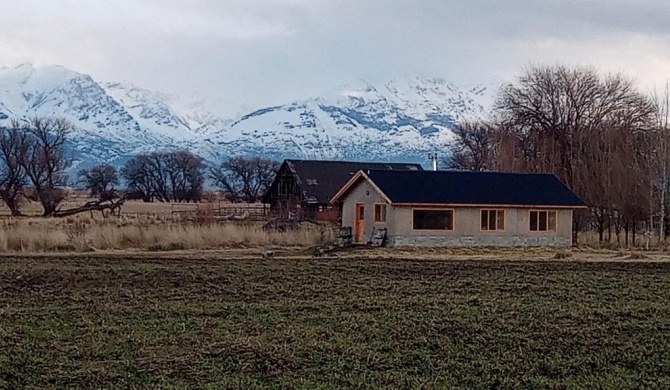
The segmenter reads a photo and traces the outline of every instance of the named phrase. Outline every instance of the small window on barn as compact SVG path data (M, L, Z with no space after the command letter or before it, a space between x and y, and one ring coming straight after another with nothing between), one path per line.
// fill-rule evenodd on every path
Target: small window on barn
M375 222L379 222L381 223L386 222L386 213L387 209L386 204L375 204L374 207L374 220Z
M556 211L551 211L531 210L530 213L530 231L556 231L557 227L557 215Z
M481 210L481 230L488 231L501 231L505 229L505 214L504 210Z
M288 193L288 188L287 190L288 184L284 180L280 180L278 184L278 194L281 195L287 195Z
M454 230L454 210L413 210L413 230Z

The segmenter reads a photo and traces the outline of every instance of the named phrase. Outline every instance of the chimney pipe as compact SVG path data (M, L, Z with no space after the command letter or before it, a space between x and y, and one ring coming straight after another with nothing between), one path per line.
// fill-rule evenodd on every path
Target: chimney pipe
M428 157L431 162L433 171L437 171L438 167L438 160L437 153L430 153Z

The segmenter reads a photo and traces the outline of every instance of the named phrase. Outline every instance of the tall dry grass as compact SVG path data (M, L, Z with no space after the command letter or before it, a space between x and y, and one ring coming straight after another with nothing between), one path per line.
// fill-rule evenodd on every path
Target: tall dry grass
M167 218L171 218L173 208L176 210L186 210L205 209L210 208L214 209L219 207L219 201L210 202L196 203L145 202L134 200L130 200L125 202L121 211L125 215L131 216L138 215L144 216L149 215ZM25 201L21 206L21 210L24 215L35 217L41 216L43 212L42 206L37 202ZM79 207L93 199L89 197L75 196L69 196L60 206L64 209ZM9 217L11 213L4 203L0 201L0 216ZM237 203L235 206L241 206Z
M335 233L332 229L320 226L305 226L293 231L284 232L264 231L261 224L180 223L161 220L149 221L133 221L115 220L99 221L86 218L70 218L65 220L47 219L24 219L4 220L0 225L0 252L82 252L98 250L144 250L149 251L192 250L278 246L290 246L309 247L334 241Z
M643 233L638 232L636 235L636 241L633 245L632 238L630 234L628 243L626 244L623 232L618 239L614 233L609 241L607 239L607 235L605 235L605 241L601 242L600 243L598 233L594 231L580 231L578 235L578 246L597 249L606 249L611 250L626 249L645 248L647 240ZM656 250L668 250L670 243L660 240L658 234L654 233L649 239L649 248Z

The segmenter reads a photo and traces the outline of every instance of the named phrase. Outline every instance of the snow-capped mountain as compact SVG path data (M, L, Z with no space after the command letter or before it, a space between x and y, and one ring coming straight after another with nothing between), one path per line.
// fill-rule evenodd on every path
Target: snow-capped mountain
M276 158L312 158L424 162L428 152L443 151L452 136L451 129L460 119L483 117L485 88L462 90L444 80L419 78L390 82L381 86L375 86L362 80L330 91L319 97L261 109L231 120L217 116L215 112L206 108L204 101L195 99L187 100L121 83L98 83L89 76L59 66L39 67L25 64L17 67L0 69L0 126L13 118L26 119L45 116L65 117L75 125L76 130L71 136L71 146L80 166L103 162L121 164L131 155L152 150L186 148L211 161L234 155L260 155Z
M76 125L77 130L70 138L77 156L93 156L101 161L112 160L133 151L132 145L145 145L162 141L156 135L141 127L121 105L107 94L97 83L88 76L73 72L61 67L51 67L36 69L30 65L26 64L13 69L0 69L0 118L26 118L48 116L57 116L66 118Z
M204 141L225 154L252 154L259 149L272 156L293 156L328 159L425 161L427 152L443 151L452 137L451 129L458 120L484 117L484 106L480 103L486 90L481 88L463 91L441 79L414 79L391 82L378 88L364 81L333 90L320 97L279 106L264 108L241 117L230 126L213 133L204 135Z
M173 97L118 83L98 83L89 76L75 72L59 66L35 67L30 64L24 64L17 67L0 69L0 124L13 118L24 119L53 116L64 117L74 124L76 130L70 136L72 151L78 166L104 162L122 163L128 157L141 152L159 149L190 147L197 138L199 133L220 128L225 122L195 102L183 102Z
M139 122L142 127L150 128L174 140L183 140L192 141L200 134L218 130L231 122L218 117L205 108L203 101L196 99L186 100L176 96L152 91L128 84L116 83L105 83L101 85L109 95L122 104L127 111Z

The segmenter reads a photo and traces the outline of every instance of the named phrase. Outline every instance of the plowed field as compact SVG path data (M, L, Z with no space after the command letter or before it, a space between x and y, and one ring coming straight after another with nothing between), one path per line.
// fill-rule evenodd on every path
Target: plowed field
M513 261L249 260L117 258L12 258L0 259L0 388L331 388L354 387L377 388L670 388L670 263Z

